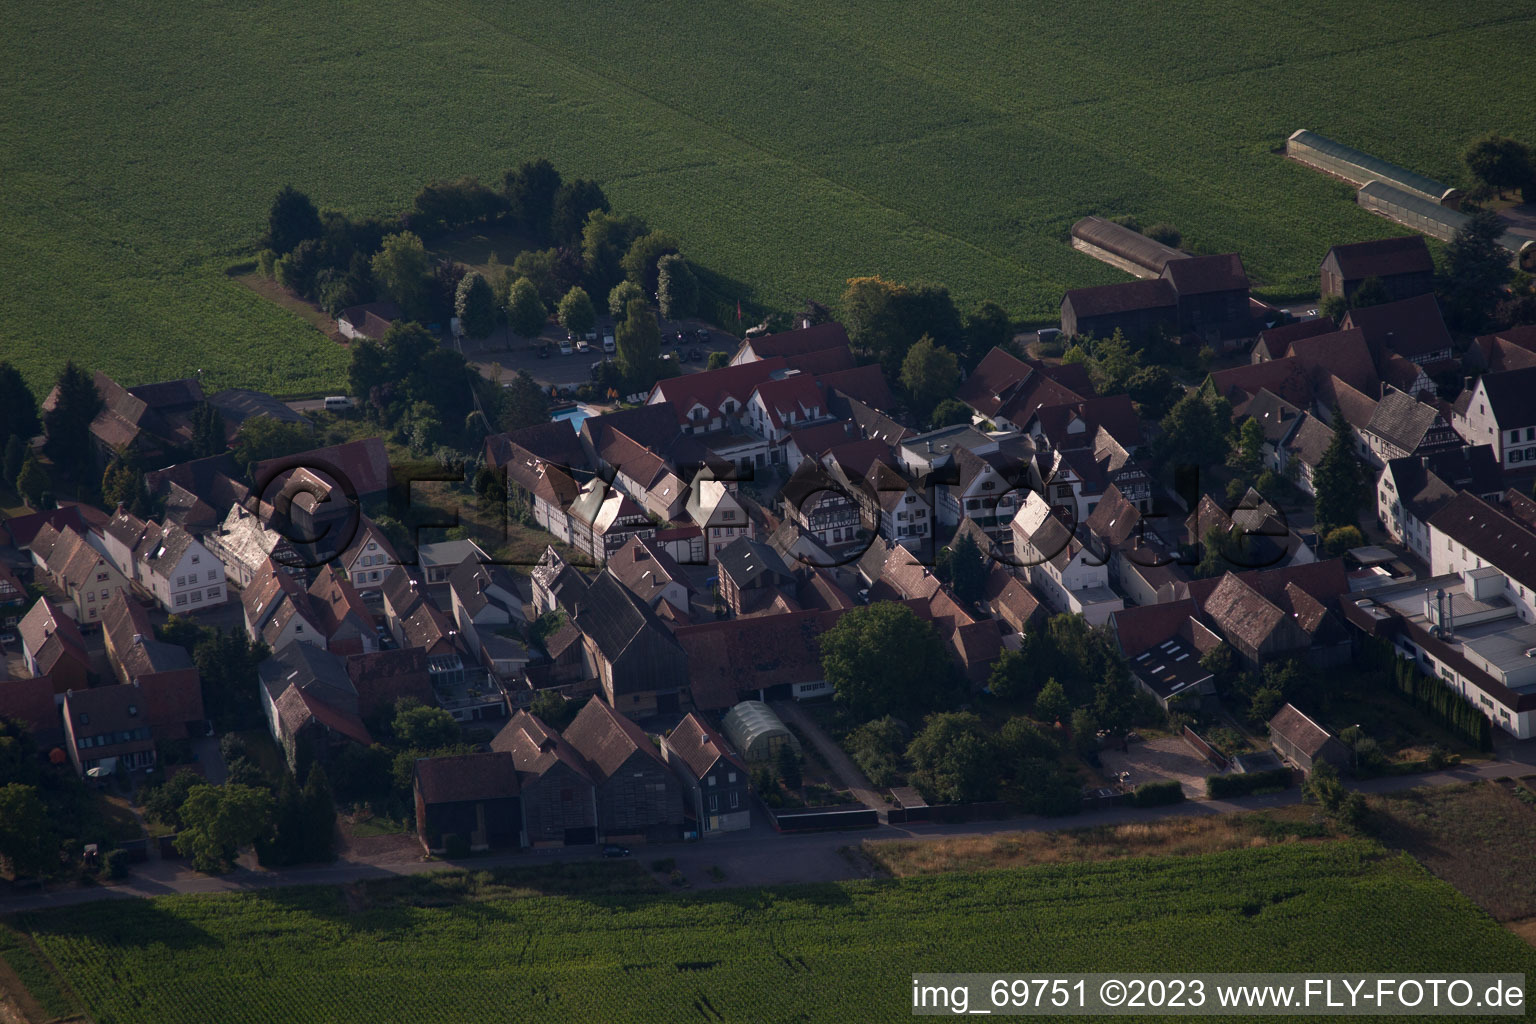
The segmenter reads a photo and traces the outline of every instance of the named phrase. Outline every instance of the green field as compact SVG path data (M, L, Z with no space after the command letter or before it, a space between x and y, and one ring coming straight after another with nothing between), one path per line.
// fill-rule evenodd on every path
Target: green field
M0 54L0 351L42 384L69 354L133 383L203 370L208 384L262 386L281 393L335 389L346 354L224 275L227 266L249 257L273 193L291 182L323 204L366 215L400 211L426 179L472 173L489 180L523 157L547 154L567 176L596 177L616 204L682 236L687 253L781 307L836 297L846 276L868 273L946 281L965 306L990 297L1024 318L1052 316L1064 287L1116 281L1120 275L1065 246L1066 226L1088 212L1172 222L1198 250L1239 250L1267 296L1304 294L1326 245L1394 230L1351 206L1349 188L1272 155L1292 129L1307 126L1444 180L1464 182L1457 154L1488 129L1528 135L1536 83L1536 1L1461 5L1415 0L1379 5L1153 0L896 4L859 0L709 4L671 0L534 4L482 0L129 4L88 1L68 6L8 4Z
M686 896L638 891L590 895L546 895L490 886L477 892L471 876L211 897L170 897L49 911L12 922L29 932L74 990L51 982L36 956L10 954L50 1012L69 1012L76 996L97 1024L240 1024L376 1021L466 1024L507 1020L764 1022L898 1020L907 1017L913 971L1473 970L1536 973L1536 953L1410 859L1360 841L1284 846L1192 857L1057 866L879 882L720 891Z

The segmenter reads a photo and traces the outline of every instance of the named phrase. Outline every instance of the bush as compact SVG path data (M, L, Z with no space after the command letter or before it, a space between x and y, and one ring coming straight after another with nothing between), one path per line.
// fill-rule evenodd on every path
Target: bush
M120 849L114 849L107 852L101 859L100 874L102 878L113 881L119 881L127 877L129 870L129 860L127 851Z
M1137 787L1132 796L1131 805L1138 807L1152 807L1169 805L1183 802L1185 797L1181 784L1175 780L1165 780L1145 783Z
M1231 797L1249 795L1260 790L1289 788L1292 783L1292 774L1289 769L1281 768L1266 771L1229 775L1214 775L1206 778L1207 796L1213 798Z
M670 873L676 869L676 859L669 857L656 860L651 863L651 869L656 872L661 873Z
M1147 237L1168 246L1176 248L1182 244L1182 234L1177 228L1165 222L1159 222L1148 227L1144 233Z
M467 857L470 853L470 845L467 837L458 833L448 833L443 836L445 855L448 859L461 859Z

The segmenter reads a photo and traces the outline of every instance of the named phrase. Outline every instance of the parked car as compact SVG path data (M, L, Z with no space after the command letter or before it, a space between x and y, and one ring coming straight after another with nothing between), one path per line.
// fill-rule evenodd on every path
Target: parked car
M596 326L594 326L584 333L583 337L586 341L594 343L598 341L598 332Z
M706 345L710 343L712 339L712 334L707 328L701 328L694 331L695 335L699 342Z
M602 340L602 348L605 354L613 354L616 350L615 339L612 331L608 331L604 333Z
M592 351L590 344L583 338L577 342L576 347L577 352L585 354Z
M568 356L572 354L574 350L570 339L563 339L558 343L559 351L562 356Z
M602 856L606 858L620 858L630 856L631 851L626 847L614 844L606 844L602 850Z
M7 632L0 633L0 645L7 645L17 643L17 637L15 633L7 631Z

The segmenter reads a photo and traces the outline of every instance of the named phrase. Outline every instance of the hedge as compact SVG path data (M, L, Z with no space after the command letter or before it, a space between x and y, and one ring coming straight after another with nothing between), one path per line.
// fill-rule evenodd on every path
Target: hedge
M1263 771L1240 774L1216 775L1207 777L1206 782L1207 796L1213 798L1248 795L1261 789L1286 789L1292 785L1292 773L1287 767Z
M1131 805L1138 807L1152 807L1174 804L1184 801L1185 797L1181 784L1173 779L1156 782L1149 782L1138 786L1131 796Z

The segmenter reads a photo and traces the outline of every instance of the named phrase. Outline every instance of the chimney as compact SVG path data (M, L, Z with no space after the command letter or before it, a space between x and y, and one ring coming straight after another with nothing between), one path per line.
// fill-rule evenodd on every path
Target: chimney
M142 645L144 642L144 638L143 634L135 633L132 638L133 645Z

